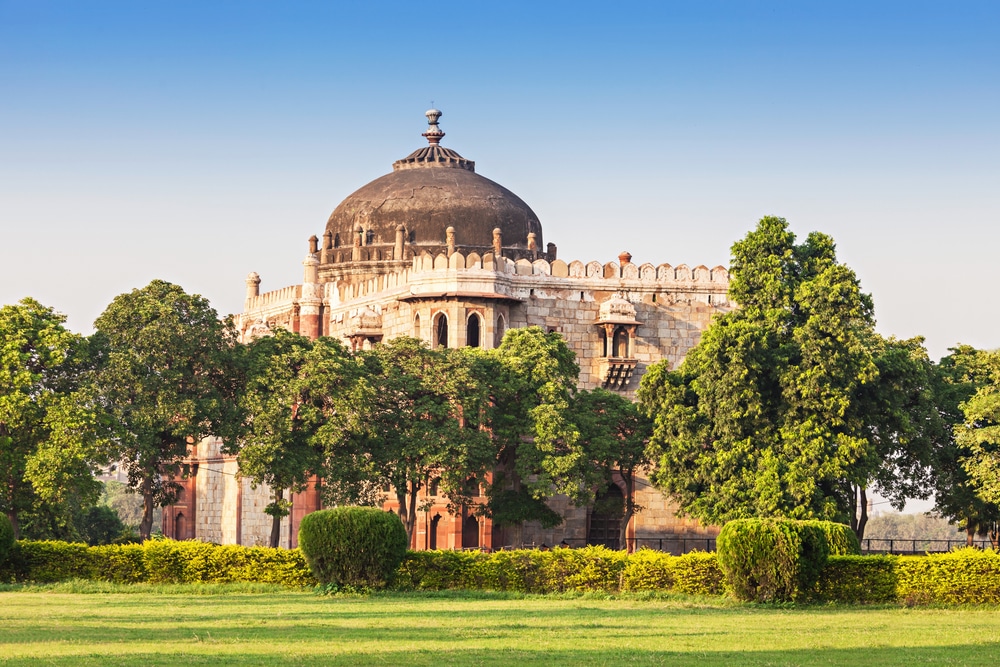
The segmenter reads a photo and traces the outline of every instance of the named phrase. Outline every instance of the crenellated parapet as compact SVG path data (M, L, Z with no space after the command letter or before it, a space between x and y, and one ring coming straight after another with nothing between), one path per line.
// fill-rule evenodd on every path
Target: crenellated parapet
M527 276L548 276L556 278L577 278L618 281L625 280L681 286L701 285L715 289L728 289L729 275L726 267L718 266L710 269L702 264L692 268L685 264L674 266L667 264L653 265L649 263L639 265L629 262L619 264L614 261L602 264L596 261L591 262L538 259L533 261L526 259L497 258L493 253L471 253L467 255L457 251L448 256L444 252L435 255L425 252L415 256L412 261L412 270L414 274L436 271L453 271L466 270L493 271L503 274Z

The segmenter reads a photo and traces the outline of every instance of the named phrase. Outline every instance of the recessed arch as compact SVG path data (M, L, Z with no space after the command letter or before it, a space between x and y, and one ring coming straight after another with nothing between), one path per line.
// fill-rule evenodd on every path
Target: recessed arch
M448 347L449 340L448 335L448 318L446 314L442 312L434 316L433 325L433 337L432 348L443 347Z
M494 347L499 347L502 342L503 337L507 327L506 321L502 313L497 316L495 331L495 338Z
M482 347L482 337L483 329L481 316L474 312L469 315L467 322L466 341L467 346L472 347Z
M419 313L414 315L413 326L413 338L421 338L421 321Z

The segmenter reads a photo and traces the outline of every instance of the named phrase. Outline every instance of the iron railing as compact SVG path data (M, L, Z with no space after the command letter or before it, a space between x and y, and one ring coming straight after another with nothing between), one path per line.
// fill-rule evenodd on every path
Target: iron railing
M920 555L928 553L945 553L957 548L969 546L984 550L995 548L992 542L984 539L974 540L970 545L966 539L901 539L866 538L861 541L862 554L873 554Z
M964 539L897 539L867 538L861 541L861 550L863 554L921 555L931 553L945 553L957 548L969 546L983 550L997 550L990 540L981 539L975 540L970 544ZM643 548L680 555L694 551L712 552L716 551L716 539L712 537L686 537L679 536L658 538L630 538L626 541L633 551ZM617 539L589 540L582 538L567 538L556 544L547 544L527 543L519 546L509 545L494 548L495 550L528 549L540 549L544 550L562 547L579 548L587 546L605 546L613 550L621 550L621 542Z

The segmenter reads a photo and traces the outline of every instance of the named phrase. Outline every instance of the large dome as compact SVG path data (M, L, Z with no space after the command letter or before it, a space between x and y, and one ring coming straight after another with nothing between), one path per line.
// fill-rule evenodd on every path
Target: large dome
M454 228L454 246L460 250L484 252L492 247L494 229L501 229L503 248L528 250L530 234L534 234L535 248L542 252L542 228L537 216L523 200L506 188L475 173L475 163L438 144L445 133L438 128L439 110L427 111L430 128L423 135L429 139L429 145L394 163L392 172L365 185L346 198L332 213L326 225L327 238L331 238L335 247L351 247L359 235L363 246L393 246L399 228L405 230L405 239L412 252L420 252L423 248L432 252L446 246L448 228Z

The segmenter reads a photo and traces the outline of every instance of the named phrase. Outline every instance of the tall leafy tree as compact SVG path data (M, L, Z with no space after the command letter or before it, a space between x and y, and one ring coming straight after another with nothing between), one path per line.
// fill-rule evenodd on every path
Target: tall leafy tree
M874 327L871 297L861 292L855 273L836 260L834 243L827 235L812 233L799 245L783 219L768 217L732 248L730 296L741 308L717 317L675 372L663 362L654 365L643 378L638 398L654 422L651 451L657 462L654 482L677 498L683 511L713 524L755 515L848 520L849 508L842 487L870 446L851 408L860 387L876 380L878 369L867 343Z
M980 355L980 367L986 377L977 391L960 406L965 419L954 427L955 443L966 452L961 463L979 499L995 507L1000 505L1000 352L987 352ZM978 516L978 532L989 534L994 545L1000 543L1000 523L995 516L989 522L984 516Z
M977 487L966 468L965 463L971 453L967 442L960 442L956 436L967 429L963 406L981 389L991 383L991 372L987 353L965 344L950 350L950 354L943 358L937 366L935 390L936 402L949 436L937 450L934 467L935 491L935 511L957 523L958 527L966 532L967 542L971 545L976 535L991 535L995 540L1000 522L1000 504L988 501L979 495Z
M470 501L469 478L482 479L494 458L489 433L482 428L482 416L487 407L488 393L476 380L462 352L443 348L433 351L417 339L402 337L357 354L363 366L362 380L367 387L356 389L353 395L359 400L353 408L347 437L332 435L330 425L318 432L318 437L333 442L324 475L341 492L353 488L353 495L361 495L367 482L391 486L399 506L400 517L412 542L419 510L418 497L431 478L439 478L441 493L448 496L456 510ZM342 410L327 410L327 416L343 418ZM344 468L345 461L355 470L369 473L362 476Z
M571 491L579 486L575 474L587 460L569 412L579 373L574 353L557 332L546 332L538 326L508 330L499 346L486 354L491 407L489 423L495 446L494 478L488 490L489 501L482 511L492 518L495 525L510 528L509 542L516 545L522 543L523 523L532 519L550 528L563 520L544 501L556 491Z
M130 487L142 495L145 507L139 529L141 539L149 538L155 506L174 502L179 486L173 479L185 473L181 461L187 454L190 445L211 434L232 437L236 421L233 370L233 349L237 337L230 321L222 321L206 299L198 295L190 295L177 285L156 279L145 287L117 296L95 322L94 341L103 355L95 382L105 410L114 417L113 439L114 449L128 475Z
M620 542L631 552L635 546L627 541L627 529L634 515L643 509L636 501L636 474L651 463L647 453L647 445L651 432L651 423L635 403L618 394L601 389L578 392L573 402L572 409L573 419L580 433L579 440L586 454L586 466L576 476L579 483L570 497L578 504L590 504L596 500L595 491L619 482L623 489L623 500Z
M99 459L95 447L98 417L81 393L81 383L89 362L86 340L64 328L64 316L30 298L25 298L17 304L0 307L0 476L0 508L10 520L17 536L21 534L23 516L27 514L48 525L35 531L39 537L73 537L71 515L80 507L95 502L99 489L92 476L93 465Z
M867 343L879 373L875 380L859 386L851 402L850 421L858 424L867 443L864 456L857 461L845 482L852 525L859 539L863 538L868 517L867 510L868 490L873 489L897 510L902 510L908 498L928 498L931 492L934 478L933 469L939 449L949 441L949 432L937 406L936 370L928 357L921 338L902 340L872 335Z
M303 401L303 370L312 345L309 338L280 329L272 336L262 337L250 343L245 351L246 365L246 384L239 401L243 421L240 436L228 450L236 453L241 474L257 485L267 484L273 496L264 511L273 518L269 545L276 548L279 544L281 519L290 513L290 502L284 496L286 490L297 492L303 490L310 478L320 472L323 460L323 450L315 445L311 425L300 412Z

